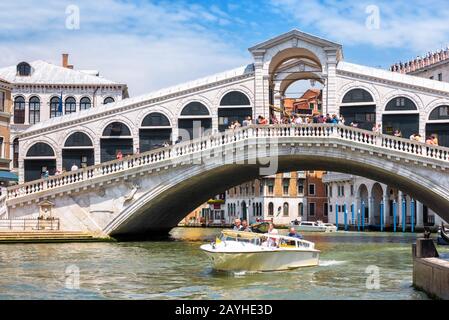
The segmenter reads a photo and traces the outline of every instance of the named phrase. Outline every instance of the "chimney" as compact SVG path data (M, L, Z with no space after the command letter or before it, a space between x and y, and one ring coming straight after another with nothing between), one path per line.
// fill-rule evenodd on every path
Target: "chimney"
M70 65L68 64L69 54L65 53L63 54L62 55L62 67L70 69L73 69L73 65Z

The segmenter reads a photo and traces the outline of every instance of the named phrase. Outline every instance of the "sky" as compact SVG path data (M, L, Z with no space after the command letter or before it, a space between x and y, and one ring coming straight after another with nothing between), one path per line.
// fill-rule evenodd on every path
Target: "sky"
M252 59L247 48L295 28L308 33L342 44L346 61L376 67L388 68L392 64L447 47L449 43L449 8L447 0L365 1L323 0L107 0L39 0L0 0L0 67L15 65L21 61L43 60L60 65L62 53L70 53L70 62L77 69L96 69L105 78L128 85L131 96L135 96L251 63Z

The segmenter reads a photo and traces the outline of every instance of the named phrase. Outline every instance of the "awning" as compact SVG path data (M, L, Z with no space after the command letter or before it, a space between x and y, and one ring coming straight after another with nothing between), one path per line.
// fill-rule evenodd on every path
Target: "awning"
M11 181L18 182L18 177L15 173L7 171L0 171L0 181Z

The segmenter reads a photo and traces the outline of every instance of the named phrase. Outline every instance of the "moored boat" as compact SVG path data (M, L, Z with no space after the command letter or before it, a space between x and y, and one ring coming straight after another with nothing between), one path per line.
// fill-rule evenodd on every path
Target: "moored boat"
M221 271L277 271L293 269L302 267L317 266L319 262L319 255L320 251L315 248L315 243L296 238L278 235L268 234L261 234L224 230L214 243L210 244L202 245L201 248L209 257L213 263L214 269Z
M438 241L437 239L438 244L443 245L449 245L449 230L446 229L443 222L441 225L438 231Z
M291 223L291 227L295 228L296 231L301 232L333 232L337 231L337 230L336 226L330 223L324 223L321 221L315 221L317 222L311 221L294 221Z

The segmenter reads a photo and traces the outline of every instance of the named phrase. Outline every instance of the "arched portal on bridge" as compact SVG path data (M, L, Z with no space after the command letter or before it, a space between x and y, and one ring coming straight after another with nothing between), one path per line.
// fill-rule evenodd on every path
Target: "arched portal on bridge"
M52 147L46 143L40 142L36 143L29 148L27 152L24 160L25 182L41 179L44 175L53 175L56 170L56 158L55 153Z
M170 143L172 139L172 129L171 124L168 118L164 114L157 112L153 112L146 116L142 122L139 131L139 152L145 152L161 147L166 143Z
M387 104L383 116L382 125L384 134L393 135L396 130L400 130L404 138L409 138L413 134L419 132L419 112L417 107L415 103L410 99L406 97L401 96L391 99Z
M429 117L429 120L426 125L426 136L435 136L438 140L439 145L442 146L449 147L449 105L443 105L439 106L432 111Z
M94 150L93 142L90 137L86 134L82 132L75 132L68 137L65 142L62 151L62 159L63 169L69 172L74 164L79 168L95 165Z
M269 65L269 94L270 114L272 118L272 122L285 115L298 114L305 116L322 112L322 89L325 82L322 73L323 70L322 63L316 55L308 49L295 47L282 50L273 57Z
M124 124L120 122L113 122L108 125L104 130L100 141L101 155L101 162L105 162L115 160L120 151L124 156L133 154L133 138L130 129Z
M210 113L208 109L204 104L200 102L195 101L186 105L182 110L180 115L178 119L178 134L182 139L184 141L194 139L200 137L211 130L212 126L212 119Z
M254 118L253 111L249 98L243 93L239 91L231 91L226 94L220 101L220 106L218 109L218 128L220 132L224 132L231 125L233 121L238 121L241 125L244 120L248 117Z
M372 130L372 129L376 123L376 105L372 96L367 90L359 88L351 90L345 94L341 103L340 108L340 114L344 117L346 126L352 123L356 124L358 128L368 130Z

